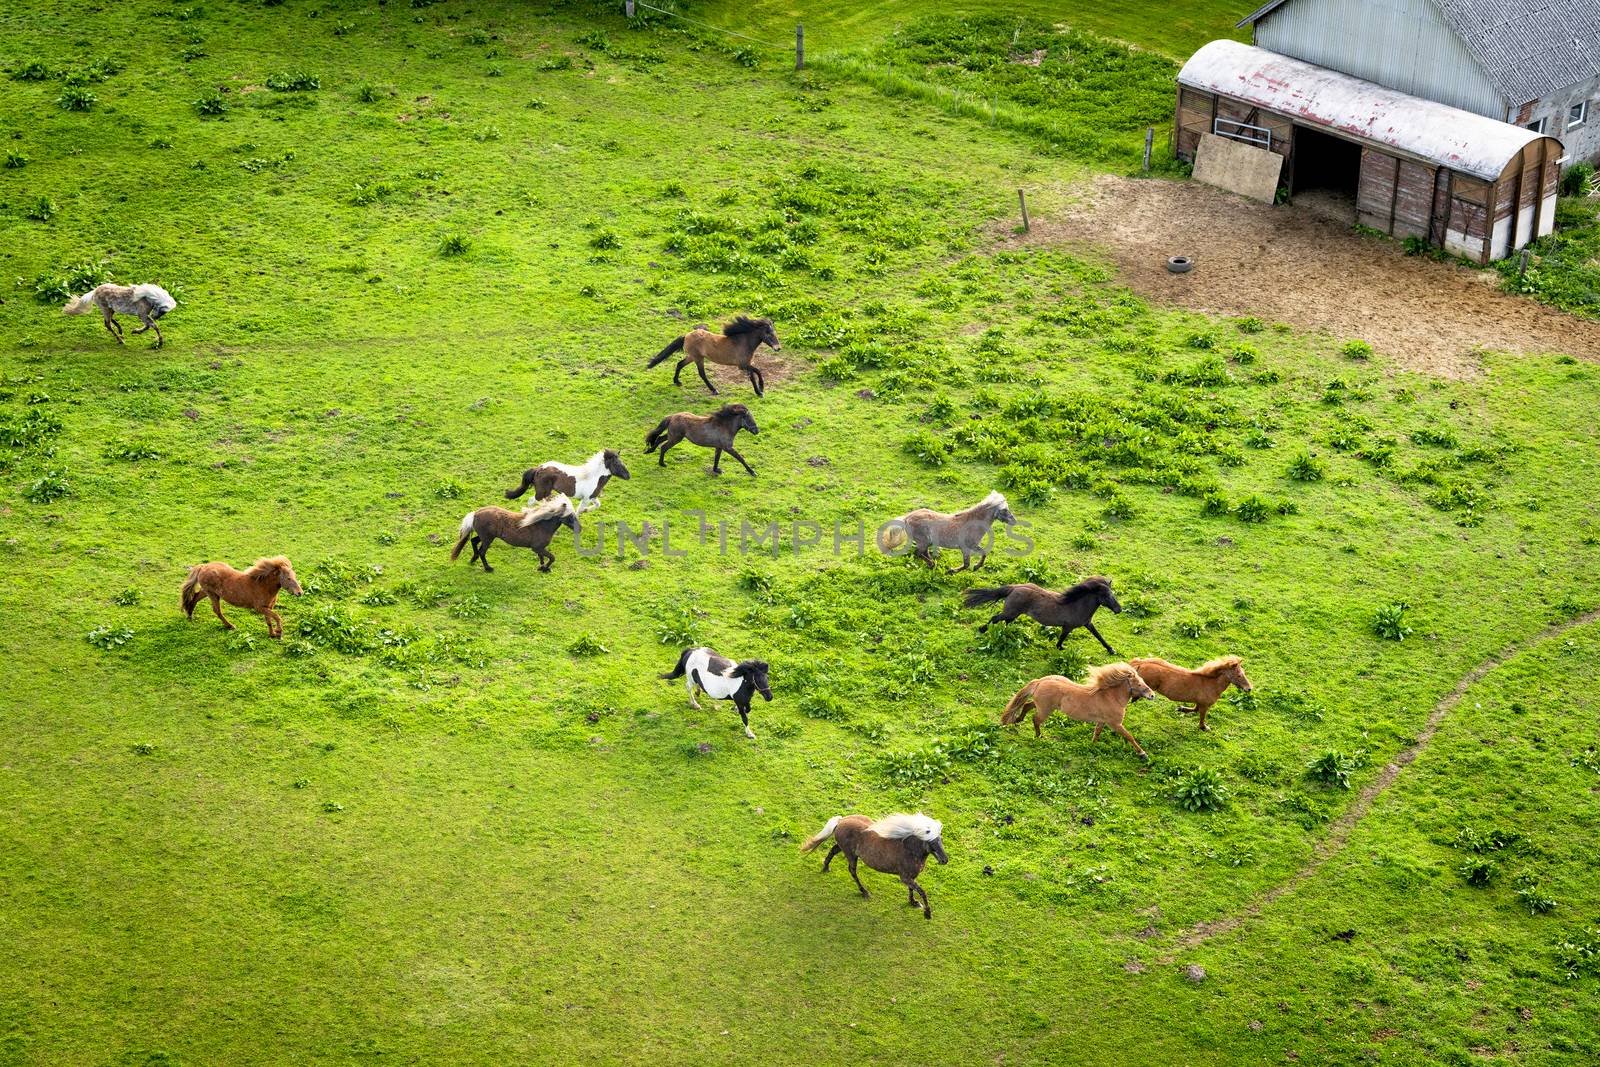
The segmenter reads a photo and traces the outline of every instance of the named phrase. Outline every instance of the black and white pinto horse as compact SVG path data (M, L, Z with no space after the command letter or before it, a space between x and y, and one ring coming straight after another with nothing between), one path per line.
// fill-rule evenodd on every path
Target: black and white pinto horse
M743 722L746 737L756 739L750 728L748 716L753 695L758 692L765 701L771 701L772 695L768 681L769 664L761 660L747 660L736 663L706 647L694 647L684 651L673 671L660 677L667 680L685 677L691 708L700 709L695 693L697 689L713 698L733 700Z

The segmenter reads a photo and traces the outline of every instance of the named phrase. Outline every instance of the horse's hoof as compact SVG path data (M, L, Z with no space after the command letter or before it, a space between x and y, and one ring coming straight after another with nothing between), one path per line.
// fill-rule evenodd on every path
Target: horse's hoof
M931 910L924 909L924 914L925 920L931 920Z

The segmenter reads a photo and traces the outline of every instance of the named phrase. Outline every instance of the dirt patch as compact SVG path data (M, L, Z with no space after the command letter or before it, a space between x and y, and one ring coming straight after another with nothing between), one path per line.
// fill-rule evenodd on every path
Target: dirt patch
M1495 273L1404 255L1398 242L1357 235L1327 211L1262 205L1197 183L1101 176L1054 217L1035 217L1030 234L1005 236L1005 244L1074 244L1107 254L1120 269L1120 280L1145 298L1212 314L1253 315L1338 339L1364 338L1384 355L1409 368L1456 378L1479 373L1481 352L1561 353L1600 360L1600 322L1576 318L1535 302L1497 291ZM1167 257L1182 254L1194 258L1195 269L1179 276L1166 271Z
M807 368L803 362L789 357L782 351L774 353L764 349L754 357L753 364L762 371L767 388L786 381ZM714 364L708 361L705 365L707 375L719 389L741 384L748 387L750 383L747 375L737 367ZM694 365L684 367L682 380L686 383L697 376Z

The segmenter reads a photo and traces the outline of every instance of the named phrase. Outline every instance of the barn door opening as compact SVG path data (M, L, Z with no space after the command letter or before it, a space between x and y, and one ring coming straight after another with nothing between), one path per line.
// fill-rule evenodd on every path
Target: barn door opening
M1358 144L1326 133L1320 130L1297 125L1294 131L1294 153L1290 192L1296 204L1340 221L1354 222L1356 217L1356 198L1361 166L1361 150Z

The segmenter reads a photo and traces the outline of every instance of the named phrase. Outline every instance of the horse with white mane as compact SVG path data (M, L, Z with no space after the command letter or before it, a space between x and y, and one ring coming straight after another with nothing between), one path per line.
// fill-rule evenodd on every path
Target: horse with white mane
M851 874L864 898L871 896L857 874L857 861L865 861L872 869L897 875L908 890L909 903L915 908L919 893L925 919L932 919L927 893L916 880L931 854L941 865L949 863L942 844L942 825L939 821L918 813L889 815L874 822L864 815L836 816L830 819L819 832L800 846L801 852L809 852L831 837L834 842L821 869L826 874L833 857L843 851Z
M616 450L606 449L594 454L582 465L574 466L556 462L547 462L524 472L520 486L505 491L506 498L515 500L533 487L535 500L543 500L558 491L574 499L578 514L599 506L599 495L611 477L629 481L630 475Z
M450 558L453 562L470 539L474 551L468 563L481 562L485 572L493 572L485 557L488 549L497 538L512 546L530 548L540 557L540 572L549 572L555 557L546 548L562 525L577 533L579 526L577 512L569 498L559 493L548 500L532 506L519 513L496 506L481 508L464 516L459 528L459 537L451 552Z
M984 543L991 535L991 526L998 521L1010 527L1016 520L1003 494L995 490L977 504L953 515L925 509L917 509L887 524L878 537L879 549L887 554L895 551L909 539L915 545L914 554L932 567L936 566L933 553L940 548L953 548L962 552L963 564L950 573L968 569L973 555L979 555L979 561L974 570L983 568L990 550Z
M120 344L125 344L122 329L115 319L117 313L137 316L144 324L132 332L136 334L154 329L157 340L154 347L160 348L164 341L156 321L177 306L177 301L161 286L149 283L127 286L105 283L80 296L73 297L62 310L67 315L83 314L94 307L101 311L105 327Z

